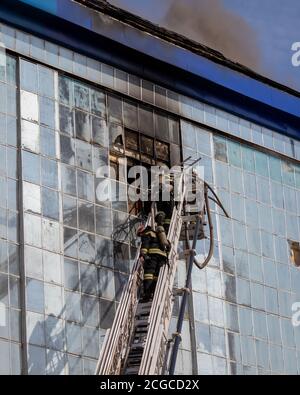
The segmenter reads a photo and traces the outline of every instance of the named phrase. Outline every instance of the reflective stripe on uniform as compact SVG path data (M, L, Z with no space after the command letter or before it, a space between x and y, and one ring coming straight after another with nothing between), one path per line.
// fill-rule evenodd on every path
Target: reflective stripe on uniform
M146 254L147 254L148 250L149 249L143 248L141 249L141 253Z
M143 236L150 236L154 238L156 238L156 233L154 231L150 230L150 231L145 232Z
M167 257L167 254L158 248L151 248L148 250L148 254L155 254L160 255L166 257Z
M153 280L154 279L154 275L152 274L144 274L144 280Z
M166 219L164 222L164 224L170 224L171 223L171 219Z

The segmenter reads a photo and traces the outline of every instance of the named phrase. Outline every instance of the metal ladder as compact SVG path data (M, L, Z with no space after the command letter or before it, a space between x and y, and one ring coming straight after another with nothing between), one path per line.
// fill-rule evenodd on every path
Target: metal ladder
M116 315L111 329L107 331L100 355L96 370L96 375L118 375L123 374L158 375L163 373L166 362L167 347L169 342L168 333L174 301L173 289L178 259L178 244L182 237L182 223L190 224L194 221L195 216L183 216L184 205L187 192L187 188L184 182L184 170L181 178L182 186L181 199L173 211L167 239L171 242L171 249L169 253L169 265L165 265L161 268L152 302L139 304L138 293L143 277L143 269L139 259L140 250L137 253L134 268L124 289ZM149 215L147 224L153 223L153 209Z

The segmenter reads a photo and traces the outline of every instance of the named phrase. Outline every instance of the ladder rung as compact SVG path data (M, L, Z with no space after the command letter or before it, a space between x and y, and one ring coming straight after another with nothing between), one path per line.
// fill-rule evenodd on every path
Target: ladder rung
M125 375L135 375L135 374L137 375L139 371L139 367L135 368L129 368L125 370Z
M141 350L143 351L144 349L144 342L142 343L136 343L132 345L132 350L136 349Z
M147 319L143 320L136 320L134 324L135 327L142 326L147 326L148 324L148 316Z
M196 224L197 218L200 216L196 215L185 215L187 216L182 216L182 221L185 222L195 222Z
M152 302L151 300L151 302L143 303L140 302L137 307L137 314L141 312L142 311L146 311L146 312L151 310Z

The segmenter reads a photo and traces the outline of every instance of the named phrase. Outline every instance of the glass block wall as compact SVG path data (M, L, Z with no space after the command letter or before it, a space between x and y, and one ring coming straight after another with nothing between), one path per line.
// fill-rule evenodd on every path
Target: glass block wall
M0 374L20 374L21 365L20 348L21 339L20 324L20 278L19 255L19 229L18 225L19 219L19 203L18 192L19 180L17 141L18 143L17 128L18 121L17 110L17 63L15 58L11 56L6 56L6 52L1 49L0 54L0 356Z
M24 229L24 256L26 272L26 325L28 348L28 374L93 374L106 330L111 326L123 286L127 280L136 252L135 246L121 234L112 242L112 234L128 217L126 174L119 171L117 180L113 179L108 169L100 170L109 165L110 152L114 149L118 151L118 162L125 158L125 128L154 137L160 131L159 139L171 142L171 156L178 160L180 156L179 144L179 123L172 117L155 112L151 109L106 92L75 79L62 75L51 69L26 60L20 59L20 94ZM109 200L99 201L97 191L104 183L109 189ZM163 130L157 128L161 123L165 126Z
M182 126L184 156L194 155L203 156L205 178L213 184L231 217L227 219L220 210L215 208L216 248L214 258L208 268L201 272L194 269L193 282L198 369L199 374L300 374L300 330L292 325L292 304L300 299L300 270L292 264L289 253L289 241L299 241L300 211L300 165L284 160L228 138L218 136L184 122ZM202 243L198 248L198 253L203 256L209 247Z
M291 326L291 306L299 297L299 270L290 262L288 241L299 241L300 179L299 173L300 142L193 99L188 98L117 69L0 23L2 47L9 49L14 56L2 50L0 54L0 145L1 153L0 240L0 356L0 373L20 374L20 329L25 330L28 345L24 346L29 374L93 374L104 334L111 324L136 251L128 239L111 240L112 233L128 216L125 175L120 172L116 183L109 172L97 176L97 168L112 163L112 151L120 164L125 156L126 129L132 131L132 135L142 135L169 146L171 164L179 163L181 158L180 142L183 157L201 158L205 179L215 187L231 217L227 220L214 206L215 246L214 257L206 271L193 271L193 297L185 317L183 338L176 369L177 373L223 374L274 373L299 373L299 329ZM113 194L126 197L121 203L98 201L97 191L104 183ZM180 262L176 286L183 287L185 278L185 262ZM197 246L200 258L208 251L208 239ZM20 284L20 263L24 254L25 278ZM171 331L175 328L178 300L175 305ZM26 313L20 319L21 303L25 297ZM215 128L215 134L204 129L206 125ZM181 124L181 138L178 118L185 117Z

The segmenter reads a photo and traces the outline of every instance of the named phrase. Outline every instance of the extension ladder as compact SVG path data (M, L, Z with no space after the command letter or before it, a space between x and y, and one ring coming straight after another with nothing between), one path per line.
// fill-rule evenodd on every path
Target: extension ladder
M171 246L169 254L169 265L164 265L160 271L153 299L150 303L140 303L138 298L139 290L143 277L143 269L139 257L140 253L138 249L132 273L124 289L111 329L107 329L96 370L96 375L120 375L124 374L155 375L163 374L165 369L167 349L169 340L168 335L174 301L174 295L173 290L178 258L177 250L179 241L182 240L182 223L187 225L194 224L194 215L183 215L186 195L188 191L184 181L184 170L181 177L182 189L180 199L173 211L168 236ZM154 210L152 209L147 221L147 225L154 223Z

